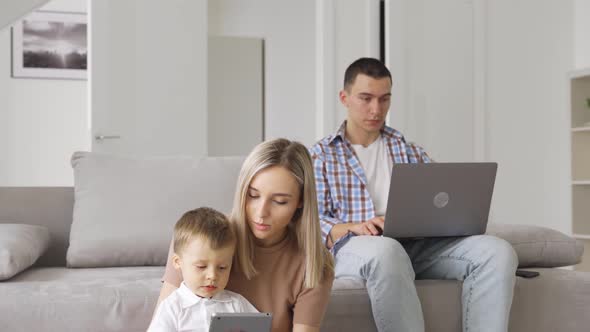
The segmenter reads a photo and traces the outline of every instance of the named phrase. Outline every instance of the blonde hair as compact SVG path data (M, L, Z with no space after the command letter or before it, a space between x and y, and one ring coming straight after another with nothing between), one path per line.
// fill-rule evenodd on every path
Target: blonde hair
M174 228L174 237L173 244L174 252L180 256L182 251L186 248L189 243L197 237L201 237L206 240L213 250L227 247L236 244L236 235L232 225L224 214L214 209L206 207L202 207L187 212L179 219Z
M261 171L273 166L280 166L285 168L294 176L300 187L302 207L297 209L287 230L296 238L298 249L304 253L305 261L305 268L304 287L311 288L317 286L322 280L326 272L333 273L334 265L332 256L327 250L321 238L321 234L314 173L311 158L307 148L300 143L283 139L276 139L261 143L255 147L243 163L238 179L230 221L234 223L237 235L237 253L236 258L239 267L247 278L251 279L257 272L253 264L254 254L254 237L247 224L246 207L247 193L252 179Z

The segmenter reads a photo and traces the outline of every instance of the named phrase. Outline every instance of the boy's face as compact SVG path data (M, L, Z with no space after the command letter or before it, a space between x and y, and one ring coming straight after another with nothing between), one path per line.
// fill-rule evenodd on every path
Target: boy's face
M199 296L209 298L223 290L227 285L235 249L235 245L230 245L223 248L215 249L210 248L209 241L201 237L197 237L191 241L179 255L175 253L173 260L175 267L181 270L184 282L193 293Z

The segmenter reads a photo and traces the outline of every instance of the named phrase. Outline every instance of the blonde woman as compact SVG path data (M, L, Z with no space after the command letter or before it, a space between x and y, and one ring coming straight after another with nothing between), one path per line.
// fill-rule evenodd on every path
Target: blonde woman
M238 239L236 259L230 275L227 289L242 295L260 311L273 313L272 331L310 332L319 330L330 296L334 272L333 258L322 243L312 162L308 151L302 144L284 139L277 139L261 143L255 147L245 161L240 172L230 219L236 228ZM182 283L182 276L169 259L158 304Z

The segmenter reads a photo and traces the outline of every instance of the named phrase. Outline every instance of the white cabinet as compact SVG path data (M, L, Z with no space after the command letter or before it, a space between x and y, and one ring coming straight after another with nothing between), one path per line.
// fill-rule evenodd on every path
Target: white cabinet
M570 76L570 94L571 130L571 165L572 177L571 181L572 199L572 230L576 238L584 242L585 248L585 260L575 269L590 271L590 68L572 72Z

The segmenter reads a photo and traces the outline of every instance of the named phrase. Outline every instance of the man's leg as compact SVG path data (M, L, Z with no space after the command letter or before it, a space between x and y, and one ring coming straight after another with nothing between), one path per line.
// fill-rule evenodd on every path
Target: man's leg
M381 332L391 331L424 332L424 322L420 303L417 294L414 281L415 275L409 258L403 247L396 241L390 238L375 236L354 236L338 250L335 256L335 278L346 277L360 278L366 280L367 289L370 297L373 314L377 328Z
M412 260L417 279L454 279L463 281L462 303L463 325L463 331L467 332L476 331L507 331L515 281L515 273L518 263L517 257L512 247L507 241L491 236L482 235L462 238L446 239L427 239L407 244L406 248Z

